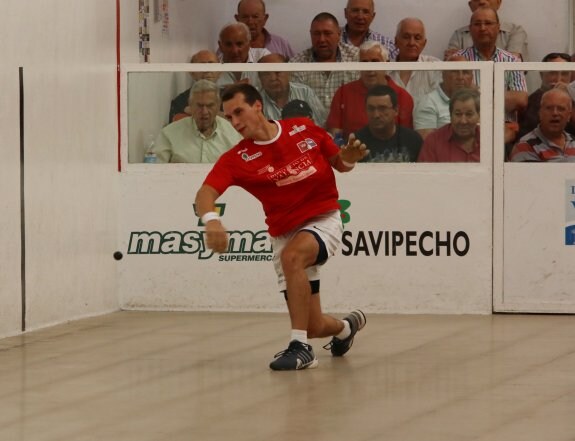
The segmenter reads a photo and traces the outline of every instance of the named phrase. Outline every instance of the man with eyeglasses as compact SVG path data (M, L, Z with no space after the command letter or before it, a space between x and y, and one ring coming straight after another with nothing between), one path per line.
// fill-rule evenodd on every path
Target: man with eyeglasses
M521 61L529 61L527 39L527 34L523 28L519 25L507 22L501 22L497 36L496 46L506 50L512 53L521 59ZM471 35L470 27L468 25L455 30L448 43L448 48L445 52L445 59L459 50L464 49L472 45L473 41ZM498 12L503 0L469 0L468 3L472 13L482 7L489 7Z
M369 152L367 156L363 158L361 162L416 162L422 143L422 138L418 133L395 123L398 111L397 95L391 87L383 85L377 85L368 90L365 105L368 122L367 126L355 132L355 137L365 144Z
M359 51L357 47L340 42L341 31L336 17L326 11L314 16L310 27L311 47L292 57L289 62L299 63L357 62L359 58ZM310 86L316 93L325 107L329 108L334 94L341 85L356 80L359 76L357 71L301 71L293 73L293 80Z
M540 71L541 83L541 87L529 95L527 109L520 116L519 138L536 128L539 121L539 113L541 98L546 91L555 88L567 89L571 80L571 71ZM562 63L571 61L570 56L565 53L553 52L546 55L541 62L558 62ZM571 134L575 134L575 126L570 120L565 130Z
M514 162L575 162L575 140L565 129L571 117L572 109L572 100L570 95L564 90L560 88L553 88L543 93L541 100L539 112L539 125L532 131L523 136L513 149L509 159Z
M270 15L266 13L266 7L263 0L240 0L237 6L237 13L234 19L247 25L250 31L251 36L250 45L251 48L266 48L272 53L280 54L289 59L294 55L294 51L288 41L278 35L272 34L264 27Z
M367 41L378 41L386 48L393 59L397 54L397 49L392 38L383 35L369 28L376 14L373 0L348 0L344 12L346 20L346 25L341 28L341 42L358 47L363 43Z
M499 19L496 11L488 7L480 7L472 14L470 22L470 29L473 45L455 54L463 56L470 61L517 62L522 61L517 56L496 46L497 37L499 32ZM527 85L523 70L515 71L506 71L504 76L505 86L505 120L506 124L505 133L505 140L506 144L514 142L519 128L517 115L526 109L528 101ZM479 86L479 71L474 71L475 84Z

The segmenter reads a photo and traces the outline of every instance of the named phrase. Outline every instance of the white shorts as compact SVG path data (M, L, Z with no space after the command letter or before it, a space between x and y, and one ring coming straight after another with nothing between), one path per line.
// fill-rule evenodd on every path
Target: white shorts
M284 235L276 237L270 237L274 254L273 259L274 267L278 277L278 283L280 291L286 290L286 283L280 258L282 250L285 246L299 231L306 230L315 233L316 237L323 242L327 255L326 259L318 264L306 268L307 277L309 281L315 281L319 280L319 270L321 265L330 257L334 255L340 245L343 229L340 212L336 210L313 218L290 232Z

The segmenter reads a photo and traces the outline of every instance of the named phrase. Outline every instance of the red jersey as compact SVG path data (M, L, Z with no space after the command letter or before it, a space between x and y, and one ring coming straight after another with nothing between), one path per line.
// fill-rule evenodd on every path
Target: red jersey
M235 185L244 189L256 197L262 204L271 236L283 235L315 216L334 210L339 210L338 195L334 173L328 159L338 154L339 148L326 131L316 126L308 118L296 118L274 122L278 125L278 134L270 141L257 141L245 139L221 156L203 182L212 187L221 194L230 186Z

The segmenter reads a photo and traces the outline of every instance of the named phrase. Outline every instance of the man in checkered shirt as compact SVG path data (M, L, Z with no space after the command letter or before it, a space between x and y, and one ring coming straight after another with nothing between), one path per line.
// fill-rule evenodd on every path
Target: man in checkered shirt
M342 62L359 62L359 51L357 47L340 42L341 31L337 19L331 13L323 12L313 18L310 28L310 33L312 46L291 58L289 63ZM333 96L338 88L342 85L359 78L358 71L302 71L294 73L292 77L293 81L306 84L314 90L326 108L330 107Z

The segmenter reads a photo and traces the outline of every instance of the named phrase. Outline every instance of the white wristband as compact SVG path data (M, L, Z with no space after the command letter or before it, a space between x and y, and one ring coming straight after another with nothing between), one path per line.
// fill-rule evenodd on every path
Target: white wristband
M213 212L208 212L201 216L201 220L204 225L213 220L218 220L220 219L220 215L219 217L218 213L211 211Z
M340 158L343 165L347 166L345 167L353 168L355 165L355 163L351 163L347 162Z

